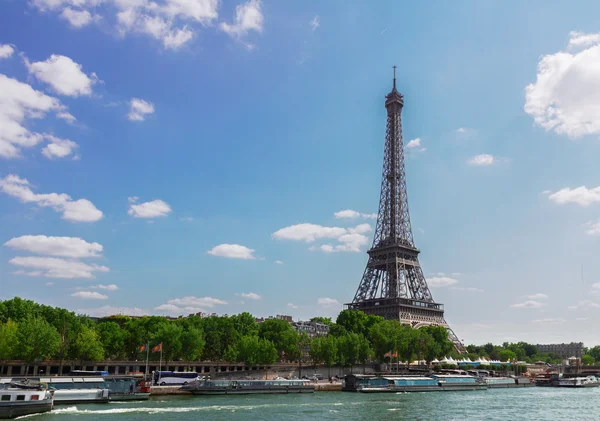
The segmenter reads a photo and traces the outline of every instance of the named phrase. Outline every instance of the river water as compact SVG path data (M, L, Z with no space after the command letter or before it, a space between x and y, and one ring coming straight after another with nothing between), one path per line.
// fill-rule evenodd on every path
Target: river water
M357 420L508 420L600 420L600 388L584 389L532 388L522 389L498 389L483 391L380 394L369 394L334 392L318 392L313 394L285 395L215 396L175 396L155 397L145 402L130 402L89 405L58 406L51 413L26 417L41 421L110 421L139 421L238 420L308 420L319 419L352 421Z

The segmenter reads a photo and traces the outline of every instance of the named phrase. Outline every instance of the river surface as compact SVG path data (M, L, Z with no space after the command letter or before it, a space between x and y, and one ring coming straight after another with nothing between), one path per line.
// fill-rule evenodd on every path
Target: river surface
M319 419L353 421L358 420L523 420L600 420L600 388L584 389L531 388L521 389L498 389L483 391L380 394L369 394L334 392L318 392L313 394L229 396L175 396L155 397L145 402L131 402L85 405L58 406L51 413L24 417L42 421L134 421L243 420L308 420Z

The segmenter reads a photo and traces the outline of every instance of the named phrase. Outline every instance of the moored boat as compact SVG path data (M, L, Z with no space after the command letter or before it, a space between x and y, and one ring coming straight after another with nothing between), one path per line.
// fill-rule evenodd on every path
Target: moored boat
M301 393L314 393L314 386L302 380L197 380L181 387L181 390L191 391L195 395L222 395L245 394L278 394Z
M524 387L528 387L536 385L528 378L526 377L484 377L483 379L486 383L489 388L505 388Z
M593 376L580 376L576 377L567 377L559 378L558 381L554 382L553 385L555 387L580 388L599 387L600 383L597 377Z
M109 402L110 392L104 383L104 379L100 377L48 377L44 378L40 378L40 382L48 384L48 387L54 391L54 401L56 405L65 404L88 403L105 403Z
M45 385L40 384L26 383L21 384L17 383L11 383L6 387L0 389L0 419L10 419L22 416L40 413L49 412L53 407L53 392L48 390Z
M438 374L430 376L365 376L349 375L344 379L343 390L348 391L357 391L363 393L382 393L405 392L429 392L452 391L483 390L487 389L487 385L484 381L477 377L464 375L454 375Z

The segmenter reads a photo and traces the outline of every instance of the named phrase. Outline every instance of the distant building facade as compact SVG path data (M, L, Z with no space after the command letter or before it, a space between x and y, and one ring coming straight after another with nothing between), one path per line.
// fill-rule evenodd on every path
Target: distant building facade
M325 324L317 322L311 321L300 321L292 323L292 324L295 329L300 333L302 332L306 333L309 338L313 338L317 337L326 336L329 332L329 326Z
M574 357L581 358L584 353L584 344L580 342L578 343L573 342L568 344L563 343L559 344L537 344L536 347L539 353L551 354L555 354L563 358L567 358Z

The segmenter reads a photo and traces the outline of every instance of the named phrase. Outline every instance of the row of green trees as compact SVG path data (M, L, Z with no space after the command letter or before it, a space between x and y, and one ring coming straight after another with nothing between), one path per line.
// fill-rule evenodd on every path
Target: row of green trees
M195 316L183 317L175 320L154 316L135 318L124 316L114 316L94 321L87 316L17 298L0 302L0 360L20 359L29 362L46 359L65 360L142 360L146 356L141 347L148 344L150 348L162 342L162 358L166 361L190 361L194 360L244 362L250 365L269 364L278 361L295 361L310 359L317 363L334 364L349 366L374 359L381 362L390 360L390 356L404 360L415 358L432 359L449 353L452 349L444 328L434 327L416 330L394 321L356 311L343 310L334 323L331 319L317 318L313 320L329 324L330 335L310 340L305 333L298 333L289 322L278 319L269 319L259 324L249 312L231 316L218 316L203 318ZM159 353L150 353L150 359L159 359Z
M417 329L358 311L343 310L334 321L329 318L317 317L312 320L329 325L329 336L310 339L304 334L299 334L289 322L277 319L269 319L259 324L250 313L203 318L195 316L183 317L175 320L154 316L135 318L124 316L113 316L95 321L84 315L78 315L67 310L43 305L17 298L0 302L0 360L22 360L29 362L46 359L63 360L144 360L147 354L139 348L147 343L151 347L162 343L162 358L166 361L210 361L243 362L249 365L270 364L278 360L287 361L311 360L316 363L351 367L368 361L391 362L440 359L446 356L461 358L455 351L444 328L432 326ZM513 343L476 345L467 346L468 356L472 361L482 356L493 360L559 363L559 356L539 354L535 346L524 342ZM584 365L600 361L600 346L587 350L583 358ZM159 353L150 353L150 360L158 360Z

